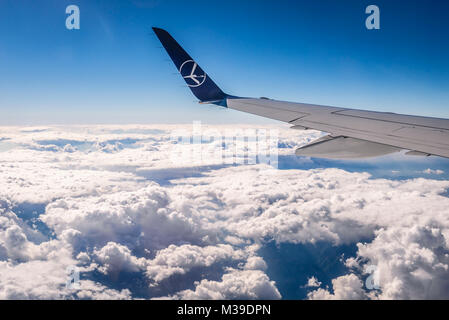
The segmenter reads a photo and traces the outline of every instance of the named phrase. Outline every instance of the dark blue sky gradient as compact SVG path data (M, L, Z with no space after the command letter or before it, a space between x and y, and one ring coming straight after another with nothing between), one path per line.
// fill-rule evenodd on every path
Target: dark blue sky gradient
M209 123L234 122L267 122L258 117L210 106L198 105L164 52L151 30L152 26L162 27L169 31L225 92L236 95L260 97L265 96L283 100L449 118L449 50L447 17L449 13L449 1L350 0L338 1L216 1L196 0L192 1L48 0L2 0L0 6L0 124L109 123L151 123L203 121ZM379 5L381 12L381 30L366 30L365 25L365 7L370 4ZM70 4L78 5L81 12L81 30L65 29L65 7Z

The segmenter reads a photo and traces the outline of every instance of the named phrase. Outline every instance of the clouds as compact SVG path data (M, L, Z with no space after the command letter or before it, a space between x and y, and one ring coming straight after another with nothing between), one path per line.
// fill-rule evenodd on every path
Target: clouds
M415 226L408 228L399 228L393 227L376 231L376 238L370 243L358 244L359 250L356 258L351 258L346 261L352 272L348 275L337 278L332 281L334 295L326 289L320 289L310 292L308 296L311 299L363 299L367 298L378 299L441 299L449 297L448 288L449 252L446 238L442 233L440 227L432 226ZM362 281L362 275L366 279L368 273L378 290L366 291Z
M423 173L429 174L438 175L444 174L444 171L439 169L433 170L435 169L426 168L428 169L423 170Z
M49 299L73 298L90 299L168 298L175 299L279 299L284 295L275 280L269 277L272 262L262 256L260 249L269 242L299 244L330 243L335 246L357 244L357 254L340 258L346 273L329 280L321 279L314 273L306 275L307 285L301 284L310 299L379 299L449 297L449 247L449 199L445 196L449 181L428 179L443 169L421 169L423 177L403 180L376 179L366 172L351 172L341 169L320 167L319 163L312 169L302 168L316 162L312 159L298 159L297 168L278 170L263 164L226 165L213 158L203 165L173 161L171 129L181 126L92 126L90 127L0 128L0 298ZM288 157L296 147L321 135L316 132L290 130L278 126L280 154ZM78 290L65 288L67 277L66 269L71 266L79 268L81 281ZM379 290L369 290L365 283L370 274L367 266L375 266L380 284ZM2 149L6 140L15 147ZM211 129L221 131L224 127L217 126ZM236 149L241 157L244 153L243 149Z
M447 239L443 233L447 233L447 229L438 223L430 222L423 226L416 225L408 227L383 229L376 231L376 237L373 242L365 244L359 244L358 259L365 259L378 268L379 284L382 289L375 297L382 299L424 299L449 298L448 290L449 286L448 276L449 266L449 251Z
M137 258L132 255L130 250L125 246L118 244L114 242L108 242L103 248L94 251L94 255L96 256L97 260L100 264L99 271L100 271L106 274L116 273L121 271L128 272L137 272L145 267L146 261L144 258Z
M39 244L35 244L29 241L25 230L15 222L16 216L12 213L3 211L1 218L0 235L0 299L56 299L64 297L66 294L64 287L66 276L65 269L68 265L76 263L72 257L70 247L66 245L63 241L55 240L50 240Z
M320 287L321 286L321 282L318 281L316 277L313 276L309 278L305 286L306 287L312 288L316 287Z
M171 200L166 190L151 181L147 186L134 191L118 192L81 198L68 198L57 200L48 205L44 214L40 218L45 224L53 229L58 236L68 229L73 229L80 232L85 246L102 246L111 241L121 243L142 254L145 250L161 249L172 243L190 242L195 243L202 243L202 237L207 235L202 229L197 216L188 212L179 212L168 207Z
M256 256L252 256L248 258L246 264L244 265L244 269L249 270L260 270L264 271L267 269L267 265L263 258Z
M149 278L157 282L165 279L175 274L183 274L195 267L208 267L215 263L225 260L243 260L245 257L245 252L241 250L235 250L232 246L224 244L220 244L213 246L207 246L203 247L188 245L188 244L179 246L171 245L157 252L155 258L148 262L147 270L146 272Z
M188 299L192 300L199 299L268 299L273 300L281 298L281 295L275 285L275 281L270 281L266 274L259 270L229 270L229 272L223 275L221 281L202 280L201 282L197 283L194 290L185 290L180 292L174 296L168 297L175 299Z
M285 170L272 174L265 172L261 166L245 167L227 168L208 173L206 177L185 179L180 185L173 188L176 192L187 193L191 205L199 208L203 207L205 212L216 217L215 224L240 237L257 240L266 237L282 242L305 243L321 241L329 241L337 244L354 242L372 234L380 226L387 226L392 223L407 224L417 219L424 221L430 217L423 214L432 205L432 217L440 216L446 222L445 216L448 199L440 195L449 186L449 182L419 179L406 181L374 180L367 173L350 173L337 169L305 170ZM414 206L408 205L413 198Z
M80 288L75 294L73 298L81 299L98 300L128 300L132 298L131 292L127 289L123 289L119 291L118 290L110 289L105 286L95 282L88 280L82 281L80 283Z
M5 261L0 261L0 299L62 299L65 295L64 289L66 275L65 270L62 265L53 263L49 261L36 260L15 265Z
M74 266L78 263L75 257L73 247L66 240L77 235L67 229L59 239L50 239L37 244L30 241L34 232L39 232L29 228L13 213L2 208L0 219L0 299L65 299L90 297L91 298L109 298L113 299L131 297L125 292L119 292L88 280L81 280L79 291L72 291L66 287L68 275L66 271L68 267Z
M117 190L134 188L139 183L139 179L129 174L121 172L103 172L96 170L86 170L82 169L74 170L68 170L60 168L60 166L34 163L22 163L0 164L0 180L3 186L0 192L3 199L8 199L15 203L47 203L54 199L62 198L68 195L74 197L79 197L112 192Z
M308 296L309 299L324 300L359 300L366 299L367 295L363 288L363 283L358 277L353 274L342 276L332 280L333 293L331 293L327 290L320 288L316 290L309 293Z

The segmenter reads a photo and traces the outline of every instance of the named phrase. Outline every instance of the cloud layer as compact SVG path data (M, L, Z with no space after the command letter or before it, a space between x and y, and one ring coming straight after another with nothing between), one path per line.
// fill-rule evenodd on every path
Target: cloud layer
M212 157L200 163L187 163L173 158L173 130L189 130L189 126L92 126L78 127L0 128L0 299L122 299L143 298L166 299L279 299L283 296L275 280L270 278L270 262L261 256L260 250L267 242L299 244L329 243L333 245L357 244L357 254L340 259L347 271L327 284L312 272L302 287L308 289L308 299L392 299L449 298L449 199L446 195L449 183L444 177L445 168L430 168L425 163L420 177L396 180L377 178L366 172L355 172L321 165L313 159L295 159L296 168L275 169L265 164L240 163L231 165ZM279 155L288 160L295 148L320 136L320 132L291 130L281 126L272 128L279 136ZM77 287L67 286L69 268L76 268L81 276ZM244 158L248 146L234 145L237 157ZM209 132L224 132L225 126L208 127ZM204 143L212 145L215 141L209 139Z

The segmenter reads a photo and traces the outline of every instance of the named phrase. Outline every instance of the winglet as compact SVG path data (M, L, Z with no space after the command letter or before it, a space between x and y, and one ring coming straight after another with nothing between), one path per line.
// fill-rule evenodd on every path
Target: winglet
M192 92L201 102L217 104L217 105L226 106L226 98L227 96L213 81L167 31L159 28L153 27L153 30L169 55L181 75Z

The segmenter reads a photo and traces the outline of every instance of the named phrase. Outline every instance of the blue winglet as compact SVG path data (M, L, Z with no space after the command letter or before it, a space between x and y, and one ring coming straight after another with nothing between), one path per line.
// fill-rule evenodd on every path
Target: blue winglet
M213 81L167 31L159 28L153 27L153 30L177 68L179 72L192 92L201 102L217 104L217 105L226 106L226 98L228 97Z

